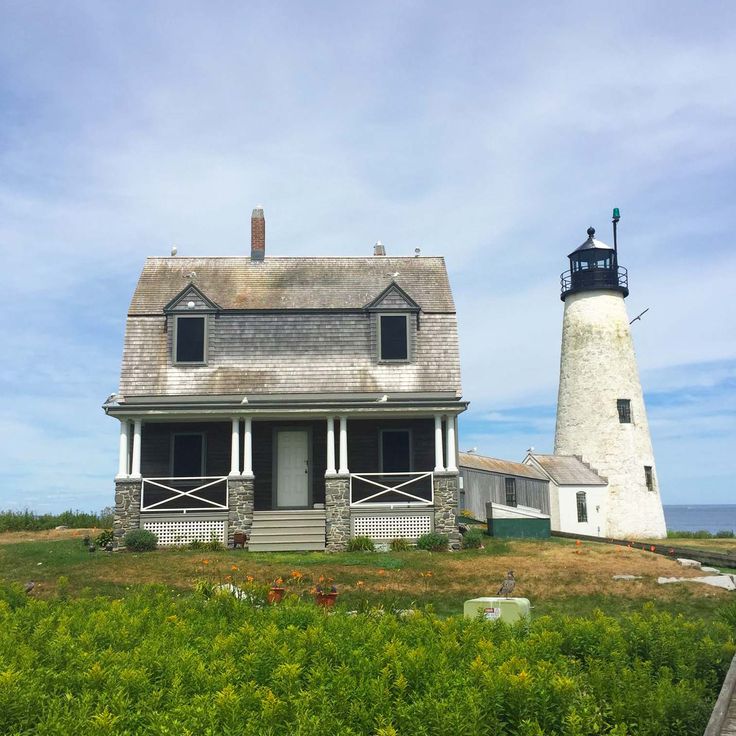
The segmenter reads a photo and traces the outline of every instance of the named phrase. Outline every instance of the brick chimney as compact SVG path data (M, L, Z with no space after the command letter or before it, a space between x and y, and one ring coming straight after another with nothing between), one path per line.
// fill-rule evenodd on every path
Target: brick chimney
M265 221L263 209L261 205L257 205L252 211L251 226L251 261L259 262L264 260L265 254Z

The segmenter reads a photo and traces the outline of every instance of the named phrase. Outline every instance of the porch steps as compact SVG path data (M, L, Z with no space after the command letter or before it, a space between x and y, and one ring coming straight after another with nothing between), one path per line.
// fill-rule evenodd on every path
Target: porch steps
M287 511L266 511L254 512L250 538L248 547L250 551L323 551L325 547L325 512L321 510L291 510Z

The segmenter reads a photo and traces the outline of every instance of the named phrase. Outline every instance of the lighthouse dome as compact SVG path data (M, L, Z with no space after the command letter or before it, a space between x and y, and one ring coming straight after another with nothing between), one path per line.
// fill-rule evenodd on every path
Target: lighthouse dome
M595 229L591 226L587 231L588 238L568 256L570 263L570 269L561 275L561 298L563 302L569 294L598 290L612 290L622 293L624 297L628 296L628 277L626 269L618 266L617 253L615 248L595 238Z

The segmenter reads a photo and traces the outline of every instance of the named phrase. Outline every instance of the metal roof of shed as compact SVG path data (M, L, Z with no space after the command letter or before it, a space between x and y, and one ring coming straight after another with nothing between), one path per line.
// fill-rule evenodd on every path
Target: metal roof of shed
M588 465L583 462L580 457L572 455L546 455L530 454L548 474L557 485L606 485L607 481Z
M532 478L542 480L548 480L545 476L534 468L525 464L469 453L459 452L459 465L463 467L506 475L511 475Z

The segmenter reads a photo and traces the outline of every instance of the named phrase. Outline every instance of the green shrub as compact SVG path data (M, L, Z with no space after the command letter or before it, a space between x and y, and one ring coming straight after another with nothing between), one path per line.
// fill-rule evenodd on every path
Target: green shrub
M736 536L733 530L718 530L715 535L716 538L733 538Z
M733 530L720 530L715 533L705 530L692 531L678 530L667 530L667 538L697 539L732 538L736 537L736 535Z
M432 551L445 551L448 549L449 539L448 535L443 534L436 532L431 532L420 536L417 542L417 547L420 549Z
M375 546L373 541L370 537L364 536L355 536L350 539L347 546L347 551L351 552L366 551L370 552L375 551Z
M124 538L124 544L127 549L134 551L151 551L156 549L158 541L158 536L149 530L141 529L136 529L128 532Z
M72 528L111 527L113 522L111 510L108 506L99 514L68 510L58 514L37 514L27 509L20 511L0 511L0 532L13 531L31 531L48 530L62 525Z
M392 551L397 552L402 552L409 551L412 545L406 538L401 537L393 539L390 543L390 547Z
M478 529L474 528L472 529L468 529L462 538L462 542L463 548L470 549L479 549L483 544L485 535Z
M104 530L95 538L94 543L98 546L103 548L114 541L114 536L112 530Z
M424 611L401 617L388 612L347 615L338 609L329 617L313 603L290 599L277 606L258 606L206 589L183 598L158 587L117 600L102 598L44 600L24 595L14 609L7 605L0 585L0 733L37 734L107 733L312 734L421 734L425 736L503 734L698 736L703 732L735 646L725 625L657 613L651 608L616 619L598 613L585 617L541 617L514 627L458 617L443 619Z
M194 539L187 545L190 550L201 550L205 549L205 543L198 539Z

